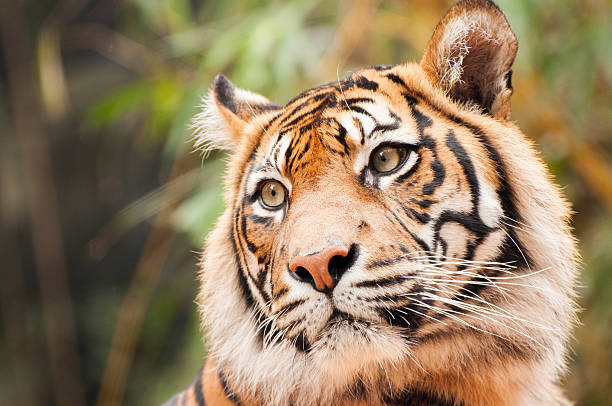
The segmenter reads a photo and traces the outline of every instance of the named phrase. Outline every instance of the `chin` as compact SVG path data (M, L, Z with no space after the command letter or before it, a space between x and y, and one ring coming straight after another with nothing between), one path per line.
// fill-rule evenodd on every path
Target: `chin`
M405 336L392 327L379 325L366 321L344 318L339 318L329 322L311 346L310 355L314 365L331 379L352 382L358 377L365 381L397 369L409 355L410 346Z

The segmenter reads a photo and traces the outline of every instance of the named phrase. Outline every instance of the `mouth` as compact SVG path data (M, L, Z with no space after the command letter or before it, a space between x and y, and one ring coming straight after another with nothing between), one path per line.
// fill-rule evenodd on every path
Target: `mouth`
M335 310L324 327L313 341L311 348L312 352L317 357L322 357L326 359L325 363L330 367L355 363L355 367L361 368L364 359L361 355L365 353L374 358L381 357L381 359L388 357L389 349L399 348L398 342L393 341L394 336L382 326L374 322L362 319L341 311ZM381 354L372 344L381 342L389 342L389 347L385 346L385 351Z
M327 323L327 327L332 327L335 325L342 323L351 323L357 321L357 319L350 315L335 308Z
M329 333L336 332L343 330L351 330L358 331L368 329L372 326L371 322L357 318L349 314L336 309L335 309L323 330Z
M348 314L337 309L334 309L333 312L328 321L328 325L330 325L343 321L347 320L345 321L355 320L354 317L353 317Z

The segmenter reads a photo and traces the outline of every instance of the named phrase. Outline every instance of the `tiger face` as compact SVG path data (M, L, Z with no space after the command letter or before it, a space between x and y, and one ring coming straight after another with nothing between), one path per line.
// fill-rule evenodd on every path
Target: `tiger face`
M502 200L496 193L500 183L494 169L495 163L469 127L442 116L399 76L408 68L378 67L357 72L342 82L316 89L300 96L261 125L256 146L238 181L241 192L235 201L233 232L245 271L244 280L249 300L264 306L271 321L270 332L262 331L264 343L283 330L283 339L293 341L302 351L319 350L345 345L357 353L363 350L360 346L376 336L376 331L406 339L428 330L419 331L428 307L433 305L435 293L449 301L458 301L462 289L478 291L467 268L471 261L521 264L523 260L512 245L510 233L502 228ZM443 273L430 264L448 260L452 263ZM455 281L442 287L439 281L450 279Z
M233 389L265 404L342 404L340 398L382 403L394 401L392 396L421 391L468 404L529 404L534 399L545 399L524 383L529 379L560 400L555 382L563 366L564 346L574 313L572 286L576 271L576 250L567 223L569 210L530 143L510 121L511 69L518 43L501 11L488 0L460 1L440 22L420 64L370 67L343 79L305 92L283 106L232 85L222 74L216 77L203 112L195 120L200 128L198 146L231 149L226 181L226 209L206 244L199 301L210 348Z

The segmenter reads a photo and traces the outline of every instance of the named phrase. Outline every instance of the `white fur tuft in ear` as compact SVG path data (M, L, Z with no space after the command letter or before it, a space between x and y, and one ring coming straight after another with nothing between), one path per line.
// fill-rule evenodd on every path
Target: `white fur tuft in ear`
M441 40L444 43L448 45L442 49L439 63L447 67L440 81L442 88L448 91L456 84L462 81L462 77L464 72L464 60L468 55L470 51L470 47L468 40L476 32L486 42L492 43L499 48L500 42L486 28L488 23L482 14L468 15L465 11L462 16L455 19L449 22Z
M451 98L461 102L476 103L485 112L498 119L508 119L510 112L510 99L512 92L512 65L518 49L518 42L501 10L491 0L462 0L452 7L437 25L423 57L421 64L433 84L440 88Z
M193 121L192 126L195 131L195 148L205 152L214 149L232 150L240 143L249 122L270 111L278 110L282 107L272 102L265 97L236 87L223 74L219 74L214 78L212 87L208 94L203 100L201 112L197 114Z
M229 126L225 118L219 110L212 88L207 95L202 98L202 102L200 106L200 112L194 117L191 127L194 132L193 141L194 139L194 149L201 151L205 154L210 151L215 149L232 150L234 146L234 142L232 134L232 130Z

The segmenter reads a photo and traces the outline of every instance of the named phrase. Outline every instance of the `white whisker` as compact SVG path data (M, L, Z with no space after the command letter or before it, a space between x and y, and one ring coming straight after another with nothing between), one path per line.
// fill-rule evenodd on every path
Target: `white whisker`
M244 101L250 109L254 119L256 120L258 124L265 133L270 137L272 137L271 136L259 120L257 115L252 107L246 98L245 97Z
M487 319L531 340L536 343L543 346L543 344L526 333L524 332L509 326L501 321L482 313L482 312L470 306L467 303L445 298L432 294L427 294L432 299L437 300L447 304L453 305L467 311L470 311L475 314L462 313L449 309L444 309L447 311L456 313L461 314L465 314L465 316L477 318L478 320L483 321L483 319Z
M351 111L353 111L352 110L349 105L343 91L339 76L339 65L338 63L336 72L337 76L337 81L339 86L338 86L345 104L346 105L348 110Z
M527 260L523 252L520 247L517 243L507 231L502 227L499 228L501 229L512 242L515 246L521 255L524 261L527 266L527 267L531 272L531 268L530 265Z

